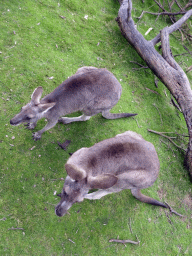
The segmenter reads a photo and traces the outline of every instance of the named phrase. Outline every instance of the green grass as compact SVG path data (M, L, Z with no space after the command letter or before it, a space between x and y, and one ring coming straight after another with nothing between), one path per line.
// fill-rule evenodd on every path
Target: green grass
M115 20L119 7L118 1L65 0L59 1L45 0L21 1L2 1L0 8L1 35L0 39L1 87L0 107L1 121L0 130L1 170L0 190L1 194L0 201L0 232L1 238L0 255L148 255L192 255L192 198L191 185L187 171L183 167L184 156L182 152L165 139L147 131L147 129L170 132L187 133L186 125L182 114L178 112L170 102L170 93L160 81L157 89L154 84L154 76L150 70L132 70L137 66L129 61L135 61L146 65L122 36ZM84 200L81 204L74 204L70 210L70 214L60 218L55 215L54 208L60 199L54 195L54 191L61 192L66 174L64 167L70 153L82 147L88 147L104 139L112 137L127 130L132 130L138 132L147 140L154 144L159 157L161 168L159 177L153 186L142 191L147 195L169 203L175 210L184 215L183 219L174 215L170 215L169 211L142 203L133 198L129 190L116 194L109 195L97 201ZM135 118L115 120L106 120L99 114L93 117L89 121L80 123L73 123L66 125L58 124L51 130L43 134L41 141L33 142L32 137L32 132L21 126L14 127L10 126L9 121L30 99L30 95L36 87L43 86L43 95L49 93L69 76L75 73L78 68L84 66L107 67L121 82L123 89L122 97L112 112L126 112L139 113ZM146 37L149 41L165 26L171 23L166 19L161 17L156 21L156 17L145 14L137 24L138 29L143 35L150 26L154 28ZM142 10L159 12L153 1L133 1L133 16L135 23ZM181 41L179 32L175 32L170 38L173 55L185 52ZM136 240L136 235L140 241L140 245L127 244L126 248L122 244L108 243L109 239L114 238ZM192 64L191 56L183 55L175 58L184 70ZM67 150L63 150L57 145L57 141L63 142L67 139L72 141ZM181 137L174 140L177 144L187 146L187 141ZM45 122L41 120L37 125L36 131L42 128ZM182 42L192 51L190 44L186 41ZM187 73L190 83L192 80L192 73ZM157 95L145 88L156 91ZM13 227L23 229L9 230Z

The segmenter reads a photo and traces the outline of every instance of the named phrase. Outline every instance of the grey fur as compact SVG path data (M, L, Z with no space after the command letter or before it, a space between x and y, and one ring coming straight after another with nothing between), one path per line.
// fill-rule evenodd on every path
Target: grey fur
M62 216L66 214L67 210L76 202L80 202L84 200L84 198L92 200L99 199L108 194L119 192L125 189L130 189L134 197L143 202L150 204L167 208L166 205L152 198L146 196L141 193L140 190L152 186L158 176L159 170L159 162L157 154L153 144L144 140L141 135L131 131L127 131L127 132L117 135L113 138L102 141L89 148L82 148L75 152L68 160L65 166L68 175L66 178L61 195L61 202L56 206L55 211L58 216ZM88 193L90 189L98 189L96 192Z
M33 134L33 139L37 140L41 138L42 133L52 128L59 122L66 124L77 121L84 121L89 120L91 116L102 113L102 116L108 119L113 119L133 116L137 114L122 113L116 114L109 113L110 109L116 105L120 98L122 90L122 87L114 75L106 69L100 69L93 67L83 67L78 69L75 74L67 79L52 92L43 98L41 100L41 96L43 91L42 86L35 89L31 97L31 101L23 107L20 113L10 120L10 125L18 125L22 123L28 123L27 128L31 130L35 128L38 120L45 117L48 121L47 125L41 130L38 131ZM81 116L69 118L64 116L80 110L83 114Z

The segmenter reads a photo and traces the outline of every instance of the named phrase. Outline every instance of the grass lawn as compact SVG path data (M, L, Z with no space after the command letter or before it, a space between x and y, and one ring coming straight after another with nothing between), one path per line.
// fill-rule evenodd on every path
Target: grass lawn
M133 69L139 66L133 62L145 64L123 37L115 20L119 9L119 1L111 0L100 1L80 0L19 0L17 1L1 1L0 10L1 35L0 40L0 112L1 116L0 135L0 222L1 226L0 231L1 240L0 247L0 255L140 255L163 255L192 255L192 196L191 185L187 171L183 167L184 154L166 139L150 132L146 129L164 132L176 132L180 134L187 134L186 124L182 115L171 103L171 97L169 92L161 82L156 89L154 82L154 76L149 69ZM171 215L168 210L142 203L135 199L128 190L106 196L99 200L91 201L87 200L73 205L68 214L61 218L56 216L54 210L60 199L55 194L61 192L66 174L64 166L70 154L82 147L90 147L95 143L127 130L131 130L141 134L143 138L153 143L157 151L161 167L159 177L152 187L142 190L144 194L167 203L185 217ZM99 114L93 117L89 121L73 123L67 125L59 124L42 135L42 139L36 142L32 140L32 131L25 129L23 125L14 127L9 124L10 119L19 112L21 107L30 101L30 97L35 88L41 85L44 89L43 96L49 93L81 66L94 66L100 68L106 68L114 74L121 83L123 90L122 97L111 112L123 112L138 113L138 116L116 120L106 120ZM132 14L138 29L143 35L151 26L153 30L145 37L150 40L164 27L171 24L168 19L145 14L139 22L137 18L144 10L158 13L158 8L152 0L144 2L135 0ZM192 52L192 47L188 41L181 42L179 31L169 36L173 55L186 53L183 44ZM191 55L180 55L175 58L185 71L192 63ZM137 240L136 236L140 240L140 245L109 243L110 238ZM173 134L174 141L183 147L187 148L187 138ZM56 143L63 142L67 139L72 141L65 152ZM37 123L36 132L46 124L44 119ZM192 71L187 76L192 84ZM79 112L70 116L79 116Z

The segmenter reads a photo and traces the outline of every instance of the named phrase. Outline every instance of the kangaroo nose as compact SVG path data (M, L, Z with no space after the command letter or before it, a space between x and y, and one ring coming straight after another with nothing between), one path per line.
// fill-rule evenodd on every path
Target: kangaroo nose
M11 118L10 123L12 126L13 124L13 122Z
M55 208L55 214L60 217L62 216L62 215L58 208Z

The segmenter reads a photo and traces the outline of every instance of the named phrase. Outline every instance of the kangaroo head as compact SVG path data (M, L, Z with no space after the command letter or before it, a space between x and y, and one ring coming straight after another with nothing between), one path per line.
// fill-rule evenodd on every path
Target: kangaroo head
M86 183L86 179L80 180L74 180L69 176L67 176L65 180L64 186L62 190L62 194L57 195L61 197L61 200L57 206L55 207L55 211L56 215L60 217L66 214L68 209L71 208L71 207L74 203L83 201L84 199L84 195L88 193L89 189Z
M53 107L56 103L46 103L44 104L40 103L40 99L42 95L43 90L42 87L37 87L39 88L36 88L31 96L31 100L29 103L22 107L20 113L19 113L14 117L10 120L10 124L13 125L18 125L22 123L31 123L35 122L39 119L43 117L46 112Z
M66 178L63 189L61 194L57 195L61 197L61 200L57 206L56 205L55 211L56 215L60 217L66 214L68 209L75 203L77 202L81 202L84 200L84 196L87 194L90 189L106 189L113 186L117 181L118 178L116 176L109 174L102 174L95 177L89 176L88 176L86 171L78 166L71 164L66 163L65 167L66 171L67 171L68 175Z

